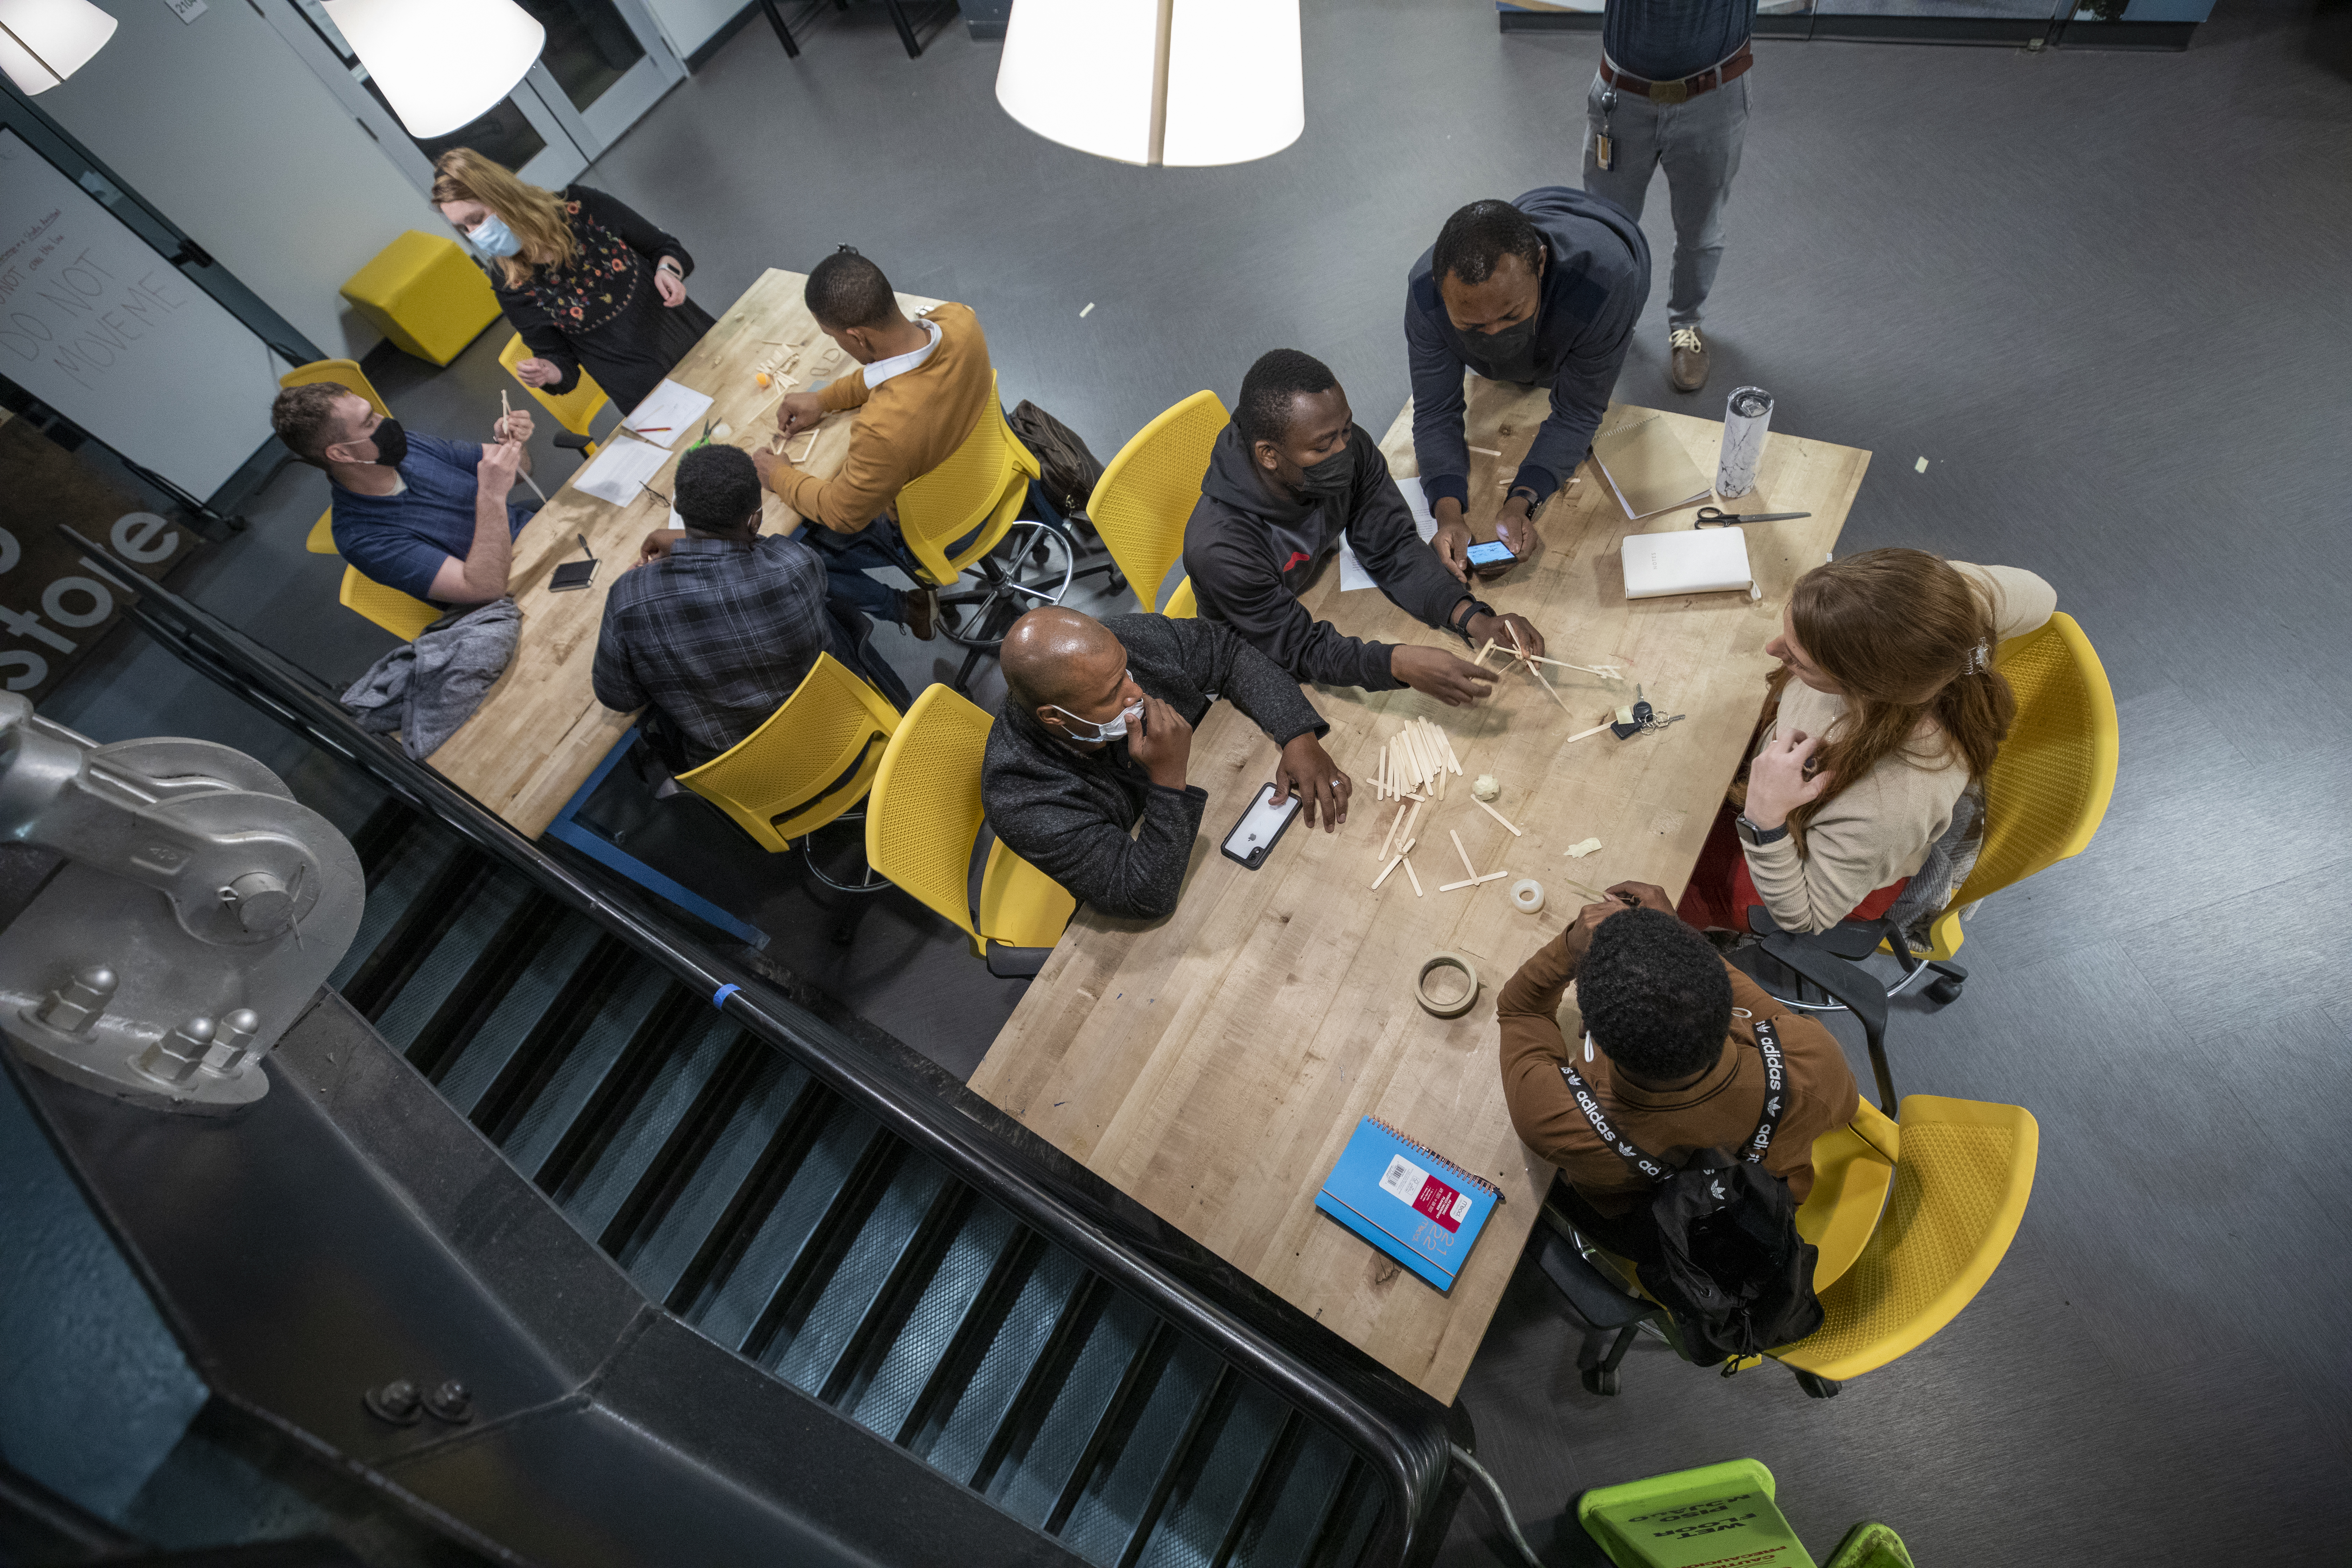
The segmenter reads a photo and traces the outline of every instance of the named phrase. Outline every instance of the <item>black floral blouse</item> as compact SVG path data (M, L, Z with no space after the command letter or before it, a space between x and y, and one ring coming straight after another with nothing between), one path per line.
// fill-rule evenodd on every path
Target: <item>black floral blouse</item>
M556 396L575 389L583 368L624 412L635 407L716 322L692 298L676 308L664 305L652 275L659 259L673 258L683 274L691 275L694 262L680 243L623 204L593 188L573 185L562 192L575 245L573 258L560 267L542 267L519 287L495 287L503 312L534 354L559 366L562 378L544 390Z

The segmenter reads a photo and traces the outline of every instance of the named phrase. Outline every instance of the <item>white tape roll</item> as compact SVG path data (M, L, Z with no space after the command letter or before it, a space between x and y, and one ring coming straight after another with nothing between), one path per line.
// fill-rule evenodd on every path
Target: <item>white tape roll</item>
M1509 887L1509 896L1515 907L1522 913L1532 914L1539 912L1544 908L1544 890L1539 883L1530 879L1521 879Z

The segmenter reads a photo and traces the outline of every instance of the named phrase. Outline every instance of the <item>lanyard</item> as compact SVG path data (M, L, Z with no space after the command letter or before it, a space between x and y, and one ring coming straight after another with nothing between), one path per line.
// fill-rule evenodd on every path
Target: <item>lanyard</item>
M1769 1020L1758 1019L1754 1027L1766 1077L1762 1113L1742 1157L1749 1163L1761 1163L1785 1111L1787 1100L1787 1071L1782 1049ZM1642 1150L1613 1128L1595 1089L1564 1058L1557 1064L1580 1108L1598 1136L1618 1154L1654 1181L1663 1183L1675 1173L1662 1161Z

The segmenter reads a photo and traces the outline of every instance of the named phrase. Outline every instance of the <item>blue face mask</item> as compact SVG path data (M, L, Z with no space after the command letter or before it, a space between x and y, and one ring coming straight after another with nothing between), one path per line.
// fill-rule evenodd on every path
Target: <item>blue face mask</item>
M520 241L501 218L495 214L490 214L466 235L468 240L483 256L490 258L505 258L516 255L520 247Z

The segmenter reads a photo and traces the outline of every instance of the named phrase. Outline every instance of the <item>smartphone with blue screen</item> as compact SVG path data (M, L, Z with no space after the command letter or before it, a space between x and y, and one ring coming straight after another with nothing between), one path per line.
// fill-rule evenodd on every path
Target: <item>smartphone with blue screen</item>
M1482 577L1498 575L1517 563L1519 558L1500 540L1471 543L1467 552L1467 563L1472 571Z

